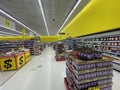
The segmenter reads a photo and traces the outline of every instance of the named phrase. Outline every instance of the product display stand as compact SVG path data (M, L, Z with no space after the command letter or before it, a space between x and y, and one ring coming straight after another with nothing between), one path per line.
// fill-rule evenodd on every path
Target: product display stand
M118 71L120 71L120 35L118 31L114 31L112 32L104 33L88 36L83 37L81 38L76 38L77 44L78 45L80 44L81 46L81 43L85 45L94 47L96 50L102 52L104 55L109 56L115 58L114 60L116 60L112 63L114 63L113 66L114 64L114 69Z
M28 49L24 49L18 52L7 52L9 53L2 55L4 56L0 56L0 67L1 71L3 71L16 70L20 68L31 59L30 56L30 51Z
M19 48L23 47L24 45L23 41L0 41L0 53L5 53L11 51L12 49L17 50Z
M26 40L28 41L24 41L24 46L25 48L30 49L31 56L32 55L40 55L41 54L41 50L39 49L41 49L41 45L40 41L30 40Z
M41 49L40 42L38 41L34 41L34 47L33 45L34 55L40 55L41 54L41 50L39 49Z
M64 44L62 43L57 43L55 46L56 56L55 57L56 61L65 61L65 57Z
M67 67L66 68L66 78L64 79L67 90L112 90L112 85L113 69L113 64L112 62L113 58L110 58L105 56L104 55L102 59L100 59L88 61L79 60L79 59L72 55L72 51L71 53L71 55L70 52L68 54L67 52L66 61L67 59L66 63Z
M34 55L34 51L33 48L34 44L34 40L25 40L24 43L24 47L30 50L30 54L33 55Z

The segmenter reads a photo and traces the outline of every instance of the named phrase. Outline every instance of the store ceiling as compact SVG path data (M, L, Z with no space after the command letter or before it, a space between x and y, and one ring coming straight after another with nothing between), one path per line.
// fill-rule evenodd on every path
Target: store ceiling
M39 5L38 0L0 0L0 8L8 13L26 25L33 30L41 35L48 35L45 25L41 10ZM77 2L77 0L42 0L42 4L46 19L46 21L48 29L50 35L55 35L58 31L67 17L74 6ZM82 8L85 8L83 7L87 5L86 4L91 0L82 0L80 4L69 19L67 23L64 25L66 25L80 12ZM20 30L21 27L19 26L17 26L17 30ZM55 19L53 22L53 17L55 17ZM54 1L54 6L53 4Z

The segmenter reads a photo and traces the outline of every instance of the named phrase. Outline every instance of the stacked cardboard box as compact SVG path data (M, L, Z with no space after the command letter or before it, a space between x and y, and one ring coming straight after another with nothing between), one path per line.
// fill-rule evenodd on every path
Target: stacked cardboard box
M40 55L41 53L41 49L40 51L41 46L40 48L40 42L38 41L34 41L34 47L33 45L34 55Z
M56 61L64 61L65 59L64 46L64 44L60 43L62 44L57 44L55 45L56 57L55 55Z

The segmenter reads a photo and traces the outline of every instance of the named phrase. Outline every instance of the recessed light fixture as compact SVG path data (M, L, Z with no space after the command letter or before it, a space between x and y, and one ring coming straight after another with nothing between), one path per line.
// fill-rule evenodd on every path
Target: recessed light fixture
M46 20L43 8L41 0L38 0L38 1L40 8L40 9L42 13L43 18L47 32L48 36L50 35L49 32Z
M0 8L0 13L1 13L8 17L12 20L23 26L23 27L27 29L35 34L39 35L41 34L36 33L36 32L25 25L13 17L11 16L7 13L1 9Z
M76 4L73 9L72 9L70 13L60 28L56 34L56 35L59 34L59 33L66 23L67 21L73 13L74 11L78 6L81 2L81 0L78 0Z

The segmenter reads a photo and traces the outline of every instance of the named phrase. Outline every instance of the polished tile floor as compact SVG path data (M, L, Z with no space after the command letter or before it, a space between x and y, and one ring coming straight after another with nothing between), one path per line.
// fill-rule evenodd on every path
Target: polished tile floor
M66 66L65 61L61 62L56 62L54 56L55 54L51 47L47 47L44 52L40 56L36 56L29 62L25 65L13 75L11 75L12 77L4 81L6 82L4 83L0 82L3 84L0 86L0 90L66 90L65 87L64 82L65 72ZM113 90L119 90L120 88L120 73L116 71L114 71L113 86ZM5 78L6 75L1 75L1 78ZM5 74L4 71L3 73Z

